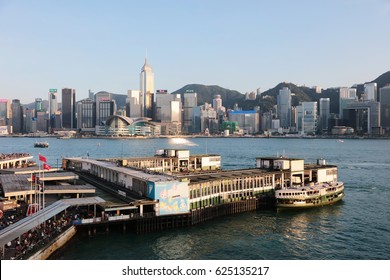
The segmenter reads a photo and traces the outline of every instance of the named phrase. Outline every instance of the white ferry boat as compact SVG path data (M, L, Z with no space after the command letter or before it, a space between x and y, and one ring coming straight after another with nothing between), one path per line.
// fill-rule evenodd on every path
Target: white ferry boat
M276 203L277 209L288 208L304 208L322 206L332 204L336 202L341 200L344 196L344 186L343 182L333 182L331 183L313 183L307 186L275 190Z

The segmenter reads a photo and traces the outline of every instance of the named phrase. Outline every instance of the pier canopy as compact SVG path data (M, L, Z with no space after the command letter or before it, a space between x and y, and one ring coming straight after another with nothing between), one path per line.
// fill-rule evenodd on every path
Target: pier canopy
M138 118L132 118L124 116L118 115L112 115L107 119L106 124L103 130L96 131L97 134L104 135L127 136L134 136L138 135L143 136L154 136L159 134L159 127L155 123L151 122L151 118L142 117Z
M92 205L97 205L101 204L105 202L105 200L99 197L89 197L87 198L65 199L60 200L41 210L37 212L33 215L25 218L21 220L16 223L11 225L0 231L0 247L5 246L9 242L17 238L32 229L37 227L49 219L60 213L66 209L71 206Z

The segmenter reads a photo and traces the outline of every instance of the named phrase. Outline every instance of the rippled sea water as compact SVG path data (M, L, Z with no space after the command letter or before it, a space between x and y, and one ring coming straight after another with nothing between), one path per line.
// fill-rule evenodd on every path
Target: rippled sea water
M53 257L57 259L87 259L91 260L108 259L267 259L390 259L390 140L346 140L342 143L329 139L273 139L251 138L189 138L179 142L168 139L129 140L109 139L46 139L50 144L49 149L33 149L34 138L0 138L0 152L29 152L37 158L39 152L45 155L52 166L60 164L62 156L89 156L94 158L115 157L152 156L157 149L170 148L180 148L189 149L192 154L205 153L213 153L222 155L223 168L227 169L255 167L255 157L283 155L293 157L304 158L306 162L314 162L319 158L325 158L329 164L339 165L339 179L345 183L345 199L340 203L326 207L290 212L258 211L217 219L195 227L140 235L118 231L112 231L108 234L99 233L92 237L78 235L62 250Z

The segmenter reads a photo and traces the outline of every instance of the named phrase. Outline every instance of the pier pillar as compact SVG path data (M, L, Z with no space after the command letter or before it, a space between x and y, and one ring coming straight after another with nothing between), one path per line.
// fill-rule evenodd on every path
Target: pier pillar
M109 226L107 224L106 229L107 234L109 231Z
M124 222L123 227L123 231L125 234L126 230L126 224Z
M143 205L140 205L140 209L139 207L140 211L140 216L143 217Z

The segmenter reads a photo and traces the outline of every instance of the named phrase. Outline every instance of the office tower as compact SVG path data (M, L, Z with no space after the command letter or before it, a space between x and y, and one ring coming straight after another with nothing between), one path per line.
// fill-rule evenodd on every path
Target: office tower
M10 100L8 99L0 99L0 126L5 126L9 125L9 123L11 115L11 109Z
M328 130L328 121L330 114L330 98L320 98L319 103L319 108L320 112L319 116L320 122L320 129L323 133L324 132Z
M93 102L94 100L94 92L92 92L89 88L88 93L88 98L92 100Z
M65 88L63 89L62 90L62 126L63 128L72 129L76 128L76 110L75 93L75 89Z
M380 109L381 122L381 126L387 130L390 130L390 85L389 85L380 89L379 93Z
M256 92L256 96L257 98L261 98L261 88L257 88Z
M355 88L349 88L348 91L348 98L351 99L357 100L357 89Z
M116 103L114 109L113 104L110 103L112 99L112 94L104 91L102 91L95 94L96 110L96 125L103 125L103 124L110 115L111 112L111 116L112 115L116 113ZM102 105L100 104L103 103Z
M11 107L12 115L12 121L13 133L22 133L23 131L23 109L22 107L19 99L15 99L13 100L12 101Z
M197 93L196 93L192 91L186 91L183 95L183 132L188 133L193 133L194 131L194 121L193 114L194 108L198 107L197 106Z
M142 108L141 110L140 93L140 91L138 90L128 90L128 95L126 98L126 116L130 117L131 118L137 118L141 117L142 113L141 115Z
M42 111L41 111L37 113L36 122L36 130L42 132L47 132L48 130L48 124L47 126L48 121L46 113Z
M147 117L152 118L153 116L153 106L154 100L153 96L154 90L154 74L151 66L148 64L147 57L145 59L145 63L141 70L140 77L140 101L142 110L141 112L141 116L143 117Z
M344 87L340 87L339 90L339 115L340 119L343 119L343 111L348 105L349 104L353 103L356 99L356 89L352 88Z
M217 113L211 105L212 104L204 103L206 104L193 108L194 127L193 131L197 133L201 132L203 133L207 131L212 132L217 132L218 128Z
M55 115L55 114L58 110L57 90L53 90L51 89L49 93L49 114L50 116Z
M364 101L377 101L377 84L375 83L368 83L364 84Z
M282 128L289 128L291 125L291 92L289 88L285 87L284 88L279 90L279 94L277 97L277 109L278 117L280 120L280 124Z
M182 110L181 102L181 98L180 94L171 94L164 90L158 90L156 93L156 98L155 115L154 120L158 122L177 122L181 123L181 108Z
M347 108L344 111L344 119L347 126L354 128L357 132L361 133L376 134L380 134L379 127L381 126L380 111L380 103L376 101L369 100L367 101L356 101L352 103L348 104Z
M84 130L84 131L89 129L92 131L94 131L96 123L96 104L92 99L88 98L77 102L77 128L82 131Z
M317 102L302 102L301 105L300 105L296 107L297 123L297 127L298 131L302 134L315 134L315 133L317 129Z
M259 122L260 120L259 111L253 110L247 110L245 111L231 111L228 113L229 119L229 121L233 122L237 122L240 129L243 129L245 134L251 134L258 133L259 131Z
M115 115L117 109L115 100L108 100L100 99L99 102L96 102L96 125L101 126L105 125L107 120L110 116Z
M222 106L222 102L221 95L215 95L213 101L213 107L216 112L220 111L219 110Z
M61 125L58 126L58 123L56 126L56 114L58 111L58 104L57 93L57 89L51 89L50 88L48 97L49 105L48 115L49 119L49 130L56 128L61 128Z
M43 111L42 100L41 98L36 98L35 101L35 117L37 117L37 113L40 112L42 112Z
M37 132L32 130L32 122L34 118L35 120L35 111L34 109L24 108L24 122L25 132L28 133Z

